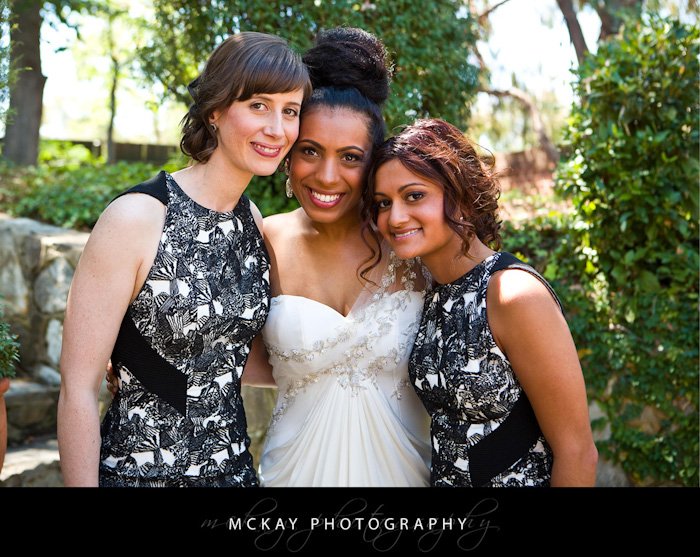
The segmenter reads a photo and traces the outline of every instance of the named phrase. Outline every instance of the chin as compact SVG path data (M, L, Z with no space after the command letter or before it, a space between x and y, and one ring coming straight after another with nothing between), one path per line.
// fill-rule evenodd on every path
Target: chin
M402 245L395 245L390 243L393 251L401 259L409 259L420 256L420 253L417 253L418 250L410 246Z

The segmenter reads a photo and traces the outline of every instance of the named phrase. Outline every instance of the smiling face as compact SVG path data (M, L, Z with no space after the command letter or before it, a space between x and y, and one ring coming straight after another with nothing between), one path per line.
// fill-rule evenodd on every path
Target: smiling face
M366 171L372 146L368 131L367 118L348 109L334 109L323 107L304 114L297 143L293 147L290 159L289 174L293 190L302 207L312 221L326 223L336 222L342 219L359 219L359 205Z
M444 192L441 186L409 171L398 159L391 159L376 170L374 197L377 213L377 226L383 237L387 240L398 257L405 259L416 257L421 257L428 268L437 268L442 262L454 259L461 251L462 242L458 235L449 227L444 215Z
M253 175L264 176L273 174L297 138L299 130L299 114L303 97L303 90L299 89L291 92L270 94L258 94L244 101L235 101L226 109L212 113L209 123L217 126L218 145L212 156L212 160L218 158L224 161L231 171L249 180Z

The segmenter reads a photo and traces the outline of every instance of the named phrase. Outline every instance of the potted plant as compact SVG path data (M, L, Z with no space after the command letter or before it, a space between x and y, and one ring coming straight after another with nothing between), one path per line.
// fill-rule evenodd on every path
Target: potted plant
M19 346L16 336L10 333L9 324L2 320L2 313L0 310L0 472L2 468L7 447L7 423L6 406L4 395L10 387L10 378L15 375L15 364L19 358Z

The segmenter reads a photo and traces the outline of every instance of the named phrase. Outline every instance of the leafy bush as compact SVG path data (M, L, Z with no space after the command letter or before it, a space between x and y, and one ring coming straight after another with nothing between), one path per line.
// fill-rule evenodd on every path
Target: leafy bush
M574 106L567 138L572 154L559 168L558 186L572 201L578 215L570 227L572 246L557 253L558 274L581 288L566 291L578 314L572 325L590 391L609 415L612 437L598 446L604 455L619 462L636 483L675 483L698 486L698 240L698 154L700 147L698 124L698 89L700 34L698 28L647 15L642 21L627 25L620 38L604 44L579 67L577 88L580 104Z
M3 321L3 314L0 309L0 378L7 377L15 377L15 365L19 358L19 344L15 335L11 334L8 323Z

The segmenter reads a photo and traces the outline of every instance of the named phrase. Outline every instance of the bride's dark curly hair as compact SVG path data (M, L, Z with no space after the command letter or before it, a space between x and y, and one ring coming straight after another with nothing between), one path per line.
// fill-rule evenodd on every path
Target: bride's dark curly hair
M443 213L446 223L462 239L462 253L467 256L471 239L475 236L483 243L495 249L501 249L501 239L499 231L501 223L498 217L498 202L500 188L492 167L487 167L477 152L474 145L458 128L440 119L420 119L405 128L396 136L389 139L375 151L372 165L368 173L367 187L363 190L362 215L366 227L377 223L377 206L374 198L377 169L391 160L397 160L409 171L442 187L444 195Z

